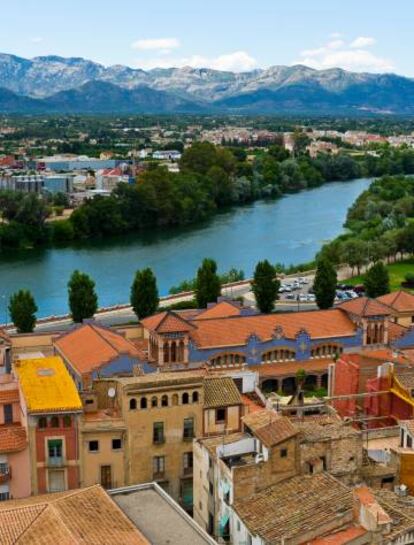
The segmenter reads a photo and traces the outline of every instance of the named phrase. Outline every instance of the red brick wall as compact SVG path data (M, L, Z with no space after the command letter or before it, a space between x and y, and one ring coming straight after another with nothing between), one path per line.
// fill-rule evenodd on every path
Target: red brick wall
M358 393L359 385L359 368L352 363L340 358L335 365L335 373L334 390L333 395L338 395L336 396L354 394ZM342 400L338 400L334 402L334 406L341 416L350 416L354 414L356 407L356 401L353 399L346 399Z

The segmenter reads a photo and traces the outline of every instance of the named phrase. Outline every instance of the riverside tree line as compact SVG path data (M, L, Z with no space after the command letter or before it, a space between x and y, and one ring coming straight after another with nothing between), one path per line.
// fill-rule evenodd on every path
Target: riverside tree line
M0 192L0 210L3 221L0 225L0 248L14 248L36 246L49 243L68 243L73 240L103 237L157 227L161 228L178 225L186 225L209 218L220 209L253 201L260 198L275 198L287 193L318 186L329 181L354 179L363 176L380 176L386 174L414 174L414 151L409 149L397 149L385 148L377 151L376 155L365 154L354 156L343 154L336 155L322 154L313 160L306 152L307 136L301 132L296 137L294 154L290 154L281 144L270 145L266 152L260 151L251 159L244 148L216 146L207 142L197 142L184 151L180 164L180 173L171 173L166 168L151 163L147 170L138 176L136 184L120 184L110 197L97 196L87 200L75 210L69 219L47 222L52 210L51 203L46 199L37 195L4 191Z

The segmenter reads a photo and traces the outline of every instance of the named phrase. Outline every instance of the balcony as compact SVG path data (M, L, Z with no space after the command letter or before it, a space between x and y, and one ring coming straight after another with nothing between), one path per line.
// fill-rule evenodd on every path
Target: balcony
M7 482L11 479L11 467L6 464L1 464L0 467L0 484L3 484Z
M153 481L157 481L164 480L165 478L165 471L158 471L153 473Z
M47 465L50 467L61 467L65 465L65 461L63 457L64 456L49 456L47 460Z

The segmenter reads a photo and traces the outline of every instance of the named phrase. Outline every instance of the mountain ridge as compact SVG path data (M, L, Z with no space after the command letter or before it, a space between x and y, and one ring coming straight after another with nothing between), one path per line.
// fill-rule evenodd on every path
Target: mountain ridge
M231 112L240 113L335 113L356 114L369 112L414 115L414 80L394 74L355 73L338 68L319 70L302 65L286 66L279 65L243 72L220 71L208 68L155 68L147 71L122 65L105 66L81 57L61 57L57 55L47 55L28 59L0 52L0 112L27 113L53 112L58 113L102 113L111 111L121 113ZM103 94L108 93L106 103Z

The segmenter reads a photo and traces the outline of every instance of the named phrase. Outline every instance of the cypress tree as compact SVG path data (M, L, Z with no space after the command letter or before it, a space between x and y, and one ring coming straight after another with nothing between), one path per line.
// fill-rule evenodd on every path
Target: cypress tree
M368 270L365 276L365 283L364 281L367 296L373 298L380 297L378 296L384 295L390 292L390 287L389 274L387 269L385 265L381 262L377 262Z
M335 269L331 262L325 257L323 257L318 261L316 274L313 286L317 304L320 309L327 309L333 306L336 294L337 274Z
M35 313L37 312L38 308L30 291L26 290L19 290L10 297L9 304L9 313L18 333L28 333L32 332L36 323L36 317Z
M221 284L219 276L217 274L217 264L213 259L205 258L202 263L197 272L195 292L195 297L199 308L206 308L208 303L212 302L216 302L221 293Z
M145 268L145 269L137 271L131 288L130 303L138 319L142 319L155 313L158 307L159 301L159 295L157 287L157 282L155 276L150 268Z
M257 263L254 274L254 277L252 285L252 290L256 300L256 304L261 313L269 313L273 311L275 302L277 299L280 286L280 283L276 276L276 269L270 264L268 260L264 260Z
M69 306L73 321L77 323L81 323L85 319L93 317L98 307L98 299L95 290L95 283L88 275L75 269L68 283L68 290Z

